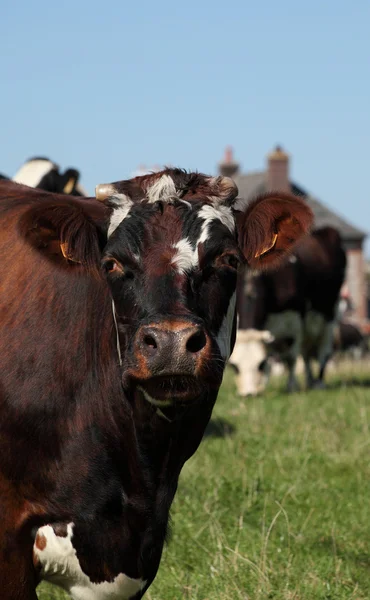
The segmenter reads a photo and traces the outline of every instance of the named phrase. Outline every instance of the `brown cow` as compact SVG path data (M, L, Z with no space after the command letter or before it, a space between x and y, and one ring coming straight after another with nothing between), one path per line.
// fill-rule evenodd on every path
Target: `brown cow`
M170 169L155 174L96 188L99 201L48 194L8 182L0 181L0 255L2 274L0 281L1 349L0 416L0 575L2 600L35 600L37 582L44 579L62 586L76 600L140 599L157 573L166 536L169 514L182 466L197 449L209 420L235 336L235 298L238 263L245 260L255 268L276 264L308 230L313 217L304 202L286 194L264 195L245 210L238 205L236 185L230 180Z
M231 362L238 370L238 388L241 395L256 395L264 390L270 365L269 357L278 358L287 368L289 373L288 392L298 388L295 373L295 367L298 356L302 355L305 363L307 387L323 387L326 365L334 350L334 330L337 323L339 296L345 275L346 258L339 234L333 227L325 227L315 231L298 245L293 256L286 260L278 271L260 274L247 271L244 293L240 295L240 329ZM315 359L319 362L318 378L314 377L311 364Z

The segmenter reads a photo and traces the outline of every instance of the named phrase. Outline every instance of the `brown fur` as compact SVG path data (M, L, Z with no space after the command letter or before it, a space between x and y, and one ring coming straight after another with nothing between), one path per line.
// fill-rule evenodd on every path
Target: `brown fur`
M311 227L313 220L313 215L305 201L291 194L278 192L276 193L268 193L259 197L248 206L245 213L237 214L239 241L243 253L250 267L258 269L276 267L287 254L293 250L294 246ZM278 236L275 245L267 252L257 257L256 256L261 250L270 244L274 234Z

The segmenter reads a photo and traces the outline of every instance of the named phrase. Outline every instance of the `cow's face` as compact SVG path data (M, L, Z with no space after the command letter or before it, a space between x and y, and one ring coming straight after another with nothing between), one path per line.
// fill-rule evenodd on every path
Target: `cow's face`
M236 201L237 189L229 178L212 178L197 174L187 174L179 170L167 171L97 188L97 197L111 208L102 263L112 294L125 385L136 387L150 403L160 407L176 402L189 403L212 389L217 390L221 382L224 366L231 353L235 338L235 298L238 263L247 260L254 268L276 262L306 230L311 220L310 210L302 203L285 195L266 196L245 209Z
M269 331L261 331L253 329L246 330L238 330L234 349L230 359L230 365L235 368L237 373L236 380L237 389L239 394L244 397L255 396L263 392L265 389L269 372L269 365L268 361L271 347L275 339Z

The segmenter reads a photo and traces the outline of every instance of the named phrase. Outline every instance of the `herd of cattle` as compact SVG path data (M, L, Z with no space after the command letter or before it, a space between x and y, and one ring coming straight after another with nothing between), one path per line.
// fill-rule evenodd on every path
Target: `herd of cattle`
M174 168L97 187L95 198L87 198L78 183L78 172L73 168L61 174L57 166L46 159L32 159L11 179L0 180L0 251L2 270L0 293L2 371L0 381L0 577L2 600L35 600L37 584L43 579L63 587L76 600L140 599L156 576L168 528L169 513L182 467L199 446L215 402L228 359L238 368L242 395L262 391L271 360L278 358L288 367L290 391L296 388L295 364L299 355L303 355L308 386L322 386L325 368L335 345L339 294L345 276L345 255L337 232L329 227L309 234L314 217L304 200L287 193L268 193L248 203L237 197L236 183L226 177L211 177ZM311 361L319 361L319 376L314 378ZM243 271L237 286L238 266ZM237 303L240 315L237 336Z

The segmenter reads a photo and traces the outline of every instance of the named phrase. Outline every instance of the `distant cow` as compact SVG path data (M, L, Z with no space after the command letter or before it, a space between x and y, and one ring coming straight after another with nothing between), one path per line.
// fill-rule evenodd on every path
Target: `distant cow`
M243 395L255 395L264 389L269 367L269 357L275 357L286 366L289 372L288 392L298 388L295 373L296 358L301 354L305 363L307 388L322 387L326 365L333 352L333 339L334 327L337 320L337 310L340 290L343 283L345 274L346 258L339 234L334 228L326 227L317 230L301 242L294 253L281 268L273 272L257 274L248 269L239 298L240 326L244 331L239 332L234 353L230 360L239 371L239 392ZM318 378L314 377L311 363L315 359L319 364Z
M12 179L15 182L46 191L51 192L68 194L76 196L86 196L85 191L79 183L79 179L80 175L79 171L73 168L67 169L63 174L59 170L59 166L55 163L46 158L35 157L25 162ZM9 179L3 175L0 175L0 179Z
M0 251L2 274L0 281L0 350L2 367L0 381L0 564L1 600L36 600L35 584L42 579L59 584L76 600L140 599L157 574L167 530L169 512L183 465L197 449L207 425L235 339L236 322L235 305L238 263L245 260L254 269L276 264L309 227L313 216L303 201L286 194L265 195L246 208L236 200L237 190L233 180L170 169L158 173L97 187L97 199L81 199L43 192L5 181L0 181Z
M364 336L360 329L356 324L340 320L335 329L334 336L334 351L342 353L348 353L353 359L361 359L368 351L368 342L366 336Z

